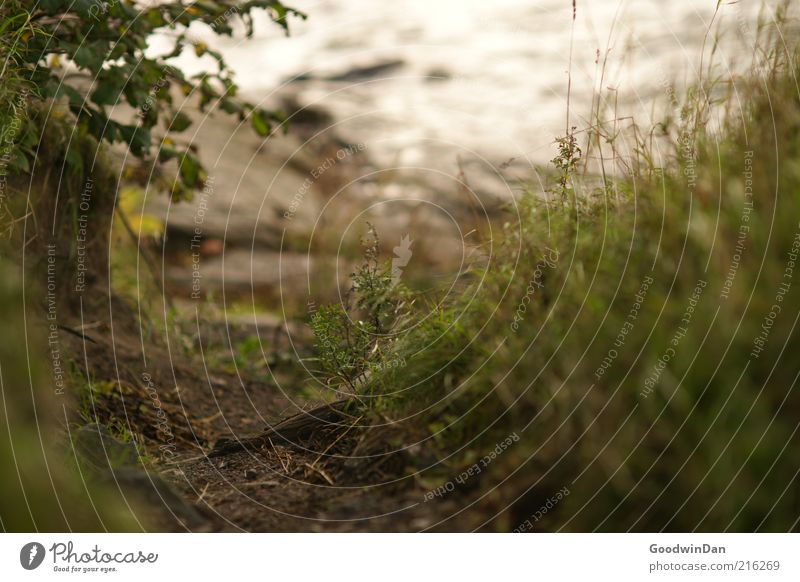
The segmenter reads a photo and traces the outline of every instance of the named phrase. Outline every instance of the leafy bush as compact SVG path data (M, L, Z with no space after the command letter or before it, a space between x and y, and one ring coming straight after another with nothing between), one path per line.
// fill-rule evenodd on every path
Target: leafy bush
M202 23L220 35L233 35L233 21L242 21L247 37L253 34L253 12L265 9L279 26L288 31L289 17L305 15L276 0L255 0L241 3L230 0L207 0L186 5L182 0L142 4L125 1L102 2L95 0L43 0L31 6L17 1L5 2L0 8L0 50L6 64L1 77L0 108L5 116L13 112L15 101L22 93L26 99L64 99L75 118L75 131L80 135L91 135L99 142L126 144L134 158L141 160L148 176L152 167L154 181L177 198L190 197L193 190L202 189L205 174L191 143L180 144L175 136L191 127L191 120L173 100L176 90L185 96L197 95L201 109L212 107L249 121L259 135L268 136L274 124L283 124L284 118L278 113L262 109L238 98L233 75L222 55L202 42L192 40L188 26ZM171 64L171 60L188 51L200 56L209 55L215 62L217 69L190 76ZM156 57L147 52L149 38L159 32L170 32L174 41L172 49ZM25 172L32 166L36 143L20 143L13 161L14 169ZM123 102L138 112L134 120L118 121L110 113ZM163 163L175 159L178 169L174 176L161 171Z
M352 285L341 304L324 306L311 315L310 325L314 333L317 359L329 383L342 384L355 393L372 370L383 362L398 333L411 318L413 303L409 290L394 278L390 262L382 263L379 256L379 242L377 233L372 225L368 225L368 234L363 240L363 261L351 275Z

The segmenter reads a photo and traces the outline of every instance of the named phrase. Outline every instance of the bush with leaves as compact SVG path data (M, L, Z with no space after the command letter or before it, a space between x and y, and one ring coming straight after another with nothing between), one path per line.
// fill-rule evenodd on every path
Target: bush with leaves
M393 277L390 261L384 262L380 260L378 235L373 225L368 224L368 235L362 240L363 250L363 261L351 275L351 286L342 303L322 307L312 315L310 324L314 333L317 359L329 384L343 385L355 393L374 368L380 365L392 351L392 347L411 318L414 301L412 292Z
M0 115L5 126L21 94L33 100L65 99L75 119L78 135L91 135L100 143L124 143L146 169L145 174L178 199L190 197L193 191L201 189L205 175L192 144L181 144L171 136L186 130L192 121L172 100L179 90L185 96L197 96L201 109L216 108L250 122L259 135L267 137L275 125L286 121L279 113L268 111L238 98L232 72L221 54L189 35L189 26L201 22L218 34L232 36L235 20L243 23L246 36L253 35L254 13L264 9L278 25L288 32L289 16L306 17L278 0L205 0L190 3L179 0L143 3L130 0L44 0L28 4L13 0L0 5L0 88ZM188 76L171 62L186 52L213 57L217 70ZM37 143L17 143L9 168L23 173L31 169ZM173 37L172 49L156 56L147 51L150 37L165 32ZM138 111L133 120L121 121L111 115L115 107L123 103ZM174 177L163 170L163 163L173 159L178 163Z

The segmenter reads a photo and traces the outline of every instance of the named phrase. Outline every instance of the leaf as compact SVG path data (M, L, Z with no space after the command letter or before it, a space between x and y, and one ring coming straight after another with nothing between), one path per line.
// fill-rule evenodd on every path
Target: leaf
M119 129L122 139L127 142L132 153L138 157L143 155L150 144L150 133L147 129L134 125L119 125Z
M241 105L235 101L228 99L224 99L220 101L219 107L225 112L229 114L233 114L242 113L243 109Z
M71 106L79 108L83 106L84 98L77 90L63 82L58 88L56 92L56 97L59 98L66 95Z
M180 152L175 148L175 144L173 140L169 137L165 137L162 142L160 149L159 147L158 156L160 161L163 162L167 161L177 156Z
M161 13L159 8L155 8L147 11L147 20L150 25L154 28L158 28L166 25L167 23L162 14Z
M150 129L156 125L158 121L158 110L154 107L148 107L140 110L140 117L142 121L142 124L145 128Z
M256 131L260 136L265 137L269 135L271 129L269 124L263 112L259 110L253 110L251 116L251 121L253 126Z
M65 161L70 170L73 174L78 175L82 174L84 165L83 163L83 159L79 151L78 152L76 148L72 147L67 150L65 157Z
M121 95L120 85L111 80L103 80L98 86L92 94L92 101L99 105L114 105L118 103Z
M90 133L98 139L103 139L112 143L118 139L118 128L116 122L111 121L102 111L91 111L88 116L88 128Z
M107 46L105 41L97 41L89 44L84 43L76 50L73 56L74 61L79 67L91 69L94 73L100 71L105 61L106 50Z
M52 14L59 10L64 8L70 3L66 0L40 0L39 7L47 13Z
M192 124L192 120L189 116L182 112L177 112L174 117L170 125L170 130L178 133L184 131Z
M95 22L97 19L97 14L98 6L93 0L73 0L67 3L70 9L76 12L81 18L86 19L92 17ZM104 6L104 4L100 4L100 6Z
M158 153L159 161L165 162L177 156L179 153L175 148L170 146L164 145L159 149Z
M10 165L12 169L19 173L30 173L30 167L28 159L25 153L22 150L16 149L14 151L14 158L11 160Z
M180 173L182 181L187 187L192 188L197 184L200 172L200 164L198 159L193 155L187 152L181 160L180 167Z
M155 99L150 94L141 88L136 86L132 83L129 82L125 87L123 92L129 104L134 108L142 106L147 103L149 103L148 107L154 107L156 104L149 101Z

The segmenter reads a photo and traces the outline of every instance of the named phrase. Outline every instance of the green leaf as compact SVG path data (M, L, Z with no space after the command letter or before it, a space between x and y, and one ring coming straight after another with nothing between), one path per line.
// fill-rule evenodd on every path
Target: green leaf
M65 157L66 164L69 168L72 173L77 174L82 174L84 165L83 163L83 159L79 151L78 152L76 148L72 147L67 150Z
M229 114L236 114L242 112L242 108L241 104L229 99L221 99L219 107L225 112Z
M74 11L82 18L87 19L91 17L93 21L97 22L98 17L103 14L102 10L98 13L98 6L93 0L74 0L68 3L70 9Z
M189 116L182 112L177 112L173 118L172 122L170 126L170 130L178 133L186 130L192 123L192 122Z
M162 145L158 152L159 161L165 162L177 156L179 153L175 148L168 145Z
M253 126L256 131L260 136L265 137L269 135L271 129L265 115L262 111L258 110L253 110L251 116L251 121Z
M118 139L118 128L116 122L111 121L102 111L92 111L85 117L88 117L88 128L90 133L98 139L103 139L112 143Z
M83 96L75 89L63 82L58 88L56 92L56 97L59 98L63 96L67 96L71 106L76 107L82 107L84 100Z
M181 160L180 167L180 173L182 181L186 186L191 188L197 185L200 172L200 164L198 158L187 152Z
M39 7L47 13L52 14L59 10L61 10L69 4L68 0L40 0Z
M15 149L13 154L14 158L11 160L10 165L12 169L19 173L30 173L30 167L28 159L25 153L21 150Z
M92 94L92 101L99 105L113 105L118 103L121 95L121 88L117 83L108 80L101 82Z
M155 107L151 107L143 110L140 110L140 114L142 121L143 126L149 129L153 127L157 124L158 120L158 111Z
M107 43L104 41L98 41L88 44L84 43L76 50L73 56L74 62L80 67L89 69L95 72L101 71L107 51Z
M149 93L141 88L136 86L131 83L128 83L123 92L129 104L134 108L142 106L146 103L150 103L147 99L151 97ZM150 106L155 107L155 103L151 103Z
M145 153L150 144L150 132L145 128L134 125L120 125L119 129L122 139L127 142L131 151L135 156L140 157Z
M154 28L158 28L166 25L167 23L162 14L159 8L155 8L147 11L147 20L150 25Z

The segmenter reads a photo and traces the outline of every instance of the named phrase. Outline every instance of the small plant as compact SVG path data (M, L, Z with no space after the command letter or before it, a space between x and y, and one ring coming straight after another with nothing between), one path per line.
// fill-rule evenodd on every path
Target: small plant
M111 436L125 443L134 443L141 451L144 447L144 438L128 422L109 413L109 403L120 398L120 394L129 392L123 385L115 381L96 381L86 382L84 378L77 375L77 371L73 371L73 378L83 384L80 394L80 403L78 411L80 420L86 424L98 423L105 426Z
M375 334L384 336L395 333L406 315L405 308L409 296L408 289L398 284L399 280L396 267L390 263L381 263L379 255L379 241L377 233L373 225L368 223L368 234L362 241L364 256L362 264L351 274L352 286L345 301L353 306L356 314L368 320Z
M572 126L572 130L566 136L555 139L558 147L558 155L551 160L553 164L558 171L556 186L550 192L560 197L562 201L570 200L573 189L570 184L582 155L582 151L578 145L577 140L574 134L577 128Z
M368 224L368 235L362 240L363 250L363 262L351 275L352 285L341 304L323 306L312 315L310 324L314 333L317 358L329 382L346 386L355 393L373 368L380 365L402 327L408 320L414 300L410 291L393 276L391 263L380 260L378 235L373 225Z
M328 305L320 308L311 318L311 325L315 338L315 347L320 363L329 383L337 383L349 387L354 393L369 368L375 342L374 328L367 322L361 321L354 322L344 308L340 305Z

